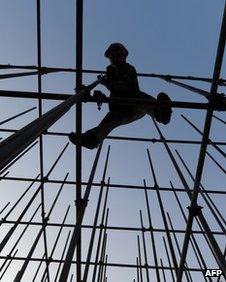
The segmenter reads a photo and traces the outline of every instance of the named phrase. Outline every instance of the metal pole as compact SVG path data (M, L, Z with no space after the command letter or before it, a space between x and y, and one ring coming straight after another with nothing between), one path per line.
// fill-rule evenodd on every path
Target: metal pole
M83 52L83 0L76 0L76 71L77 69L76 76L76 89L81 89L82 84ZM77 181L76 188L76 220L78 223L80 213L81 213L80 209L82 205L81 192L82 170L82 151L81 146L76 146L76 183ZM82 278L80 260L81 262L81 230L78 230L76 257L77 257L76 275L77 282L80 282ZM76 109L76 130L77 134L82 134L82 104L77 102Z
M39 231L26 258L26 259L22 266L20 270L17 274L14 280L14 282L20 282L30 260L37 245L42 234L44 229L43 224L42 227ZM59 193L58 193L55 198L49 211L46 217L45 218L45 228L47 224L47 223L52 212L53 208L54 207L59 196ZM45 259L48 266L49 263L49 257L47 261L45 257ZM61 191L64 184L62 184L59 191ZM47 273L47 280L48 278L48 271ZM68 173L65 178L66 179L68 175ZM48 267L47 265L47 269L48 269Z
M57 280L59 273L61 265L63 261L64 253L65 255L66 250L69 240L71 232L70 230L69 232L65 243L61 257L60 261L61 259L61 261L58 266L57 272L55 277L54 282L55 282L59 281Z
M138 262L139 268L140 278L141 280L139 281L143 282L142 266L142 264L141 252L140 243L140 239L138 234L137 238L138 252Z
M155 188L156 186L156 191L159 205L161 212L164 225L166 232L166 234L170 250L175 271L176 275L178 271L178 266L176 257L170 234L166 217L163 204L162 202L161 195L158 188L158 185L154 169L152 160L150 154L149 150L147 149L148 158L151 169L152 174L154 182Z
M30 223L33 219L37 213L40 207L41 207L41 203L36 209L29 221L26 225L26 226L23 230L19 237L13 246L7 257L10 257L11 257L12 253L16 247L23 236L30 225ZM9 258L7 258L1 266L0 269L1 272L2 270L8 259Z
M86 267L85 267L82 281L85 282L87 281L88 274L89 268L90 263L92 254L93 246L95 237L96 229L97 224L99 215L103 192L103 188L105 184L105 180L107 168L109 157L110 151L110 147L109 145L108 149L105 163L104 170L102 178L100 190L98 199L96 211L94 220L93 225L93 227L90 239L89 247L86 260L87 262Z
M162 269L163 276L164 280L164 282L168 282L166 280L165 272L162 259L160 257L160 262Z
M78 240L80 237L80 232L81 226L86 208L88 202L89 196L91 189L92 184L95 173L99 158L102 146L102 143L98 148L97 152L90 175L89 180L84 196L82 200L80 209L79 210L79 215L75 225L70 243L65 261L59 280L59 282L65 282L67 279L70 270L71 264L76 246L77 246Z
M66 220L70 207L70 204L67 209L64 217L62 222L62 226L61 226L59 231L58 232L54 245L50 254L50 258L49 256L50 262L52 258L56 247L58 242L64 226L64 224ZM42 276L41 281L43 281L46 274L47 274L47 270L46 268ZM59 191L60 193L60 190Z
M178 252L181 257L181 251L179 246L179 242L178 242L176 234L173 232L174 241L175 241ZM192 276L191 278L190 271L189 273L186 269L185 274L188 282L191 281L192 281ZM167 211L167 215L170 226L173 231L174 229L171 218L168 212ZM186 268L188 268L188 266L186 262L185 263Z
M206 235L211 243L214 247L215 256L216 254L220 259L221 261L223 258L223 256L219 247L213 235L214 234L213 231L211 231L203 215L201 210L200 209L197 215L202 225ZM164 144L164 145L174 166L185 188L191 200L191 192L179 167L168 145L165 141ZM164 140L164 137L161 132L158 126L154 120L153 120L156 127L162 139Z
M213 117L221 122L225 125L226 123L226 121L225 121L218 117L214 115L213 116Z
M194 235L193 236L194 230L191 235L191 245L193 249L198 262L199 266L202 271L205 281L207 281L207 279L204 274L204 270L207 269L207 266L204 259L201 251L200 250L197 242ZM183 218L184 218L185 223L187 224L187 219L183 210L182 206L175 190L173 186L172 182L170 182L173 192L179 207ZM209 276L209 280L212 281L212 280ZM176 234L175 231L174 234Z
M203 133L187 118L183 115L181 115L183 119L189 123L196 131L200 133L200 135L204 136L204 133ZM209 138L207 142L211 144L220 154L226 158L226 153L220 149L217 145L213 144L213 143Z
M104 231L102 243L100 255L99 266L98 275L97 280L98 282L102 280L103 268L104 258L106 249L107 239L107 234L106 229L107 231L107 226L109 214L109 209L108 207L106 214L105 222L103 226L103 231Z
M147 189L146 182L144 179L144 187L145 197L147 209L149 224L151 238L153 251L154 260L156 268L156 276L157 282L160 282L160 277L158 265L158 261L157 254L156 250L155 241L153 230L152 222L151 218L151 214L149 205Z
M140 209L140 219L142 231L142 238L144 253L145 264L146 272L146 276L147 282L149 282L150 281L148 269L147 251L146 246L145 238L145 234L143 230L144 227L143 222L142 212Z
M164 236L162 237L166 253L168 262L170 267L171 277L172 275L172 281L175 282L175 280L174 276L171 262L168 249L166 243Z
M41 200L42 208L41 215L42 219L43 235L43 239L45 254L46 263L47 271L47 281L50 282L50 276L48 264L47 259L48 261L48 253L47 238L45 226L45 202L44 183L43 179L44 175L44 162L43 157L44 159L43 150L43 141L42 134L40 134L39 139L39 154L41 182L41 186L42 186L40 191L41 195ZM41 97L42 91L42 76L40 71L42 62L42 58L41 39L41 0L37 0L36 3L37 19L37 53L38 75L38 92ZM38 103L38 107L39 117L43 116L42 115L42 101L39 97Z
M105 196L103 209L102 212L102 216L100 226L100 231L98 239L97 247L96 251L95 262L94 270L93 271L92 282L95 282L97 271L97 264L99 259L99 255L101 243L103 230L104 220L106 212L106 208L108 196L109 191L110 179L109 177L108 180L106 192Z
M100 77L100 79L87 86L84 90L79 91L77 94L72 96L67 100L63 102L32 122L4 140L0 144L0 170L3 168L20 153L42 133L58 120L61 117L76 103L80 101L86 97L87 93L97 85L104 79Z
M206 152L211 125L212 117L213 113L213 109L209 108L207 111L203 135L202 140L202 144L200 150L199 158L197 167L193 192L187 226L185 234L184 239L180 264L177 280L179 282L181 281L183 273L183 269L188 248L190 233L191 235L192 226L194 217L196 216L198 211L197 202L198 195L199 191L199 187L202 175ZM225 45L226 23L226 4L225 6L220 35L217 53L214 70L213 79L210 92L211 94L210 98L214 99L214 96L216 96L218 84L222 63ZM218 263L221 268L223 272L224 277L226 278L226 264L223 256L217 244L215 244L214 248L217 254ZM211 243L214 244L213 240Z
M9 201L3 208L0 212L0 214L2 214L8 206L10 203Z
M222 231L226 234L226 230L225 228L218 217L219 216L225 225L226 225L226 222L224 218L217 207L207 193L206 195L202 193L201 194L201 190L200 193L202 196L205 202L209 208L213 215L215 219L219 225ZM178 152L179 151L175 150L182 163L189 175L193 181L195 180L188 167L185 162L181 156ZM200 188L203 190L205 190L202 184L200 182ZM218 216L217 215L218 213Z
M33 107L29 109L22 112L11 117L0 122L0 125L2 125L12 120L25 114L31 111L32 111L38 107Z
M29 151L39 142L37 141L35 142L25 150L11 162L0 171L0 175L1 174L7 170L9 168L15 163Z

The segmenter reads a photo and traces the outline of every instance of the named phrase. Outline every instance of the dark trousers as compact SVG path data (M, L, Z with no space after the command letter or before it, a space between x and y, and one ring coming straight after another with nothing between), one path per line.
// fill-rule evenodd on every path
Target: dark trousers
M130 106L132 107L125 106L125 108L121 107L120 109L117 109L117 106L109 111L107 114L97 127L93 128L89 130L85 133L83 134L83 138L88 138L94 142L95 144L99 144L111 131L121 125L124 125L132 122L137 120L141 118L147 114L153 116L154 112L153 110L153 106L147 105L138 105L136 106ZM156 99L149 95L143 92L142 91L140 97L142 98L152 100L156 100Z

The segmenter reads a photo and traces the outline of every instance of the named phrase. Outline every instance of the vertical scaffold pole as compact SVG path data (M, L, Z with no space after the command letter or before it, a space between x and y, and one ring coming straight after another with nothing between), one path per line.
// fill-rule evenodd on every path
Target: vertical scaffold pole
M45 256L47 271L47 281L49 282L50 280L50 276L48 262L48 254L47 237L45 225L45 207L44 186L44 180L43 182L44 174L44 166L43 145L43 138L42 133L39 137L39 152L40 164L41 186L41 197L42 209L41 213L42 217L43 235L44 243ZM37 52L38 74L38 92L41 96L42 90L42 81L41 66L42 62L41 37L41 0L37 0L37 8L36 6L37 14ZM43 116L42 115L42 100L40 96L38 103L38 107L39 117Z
M83 0L76 0L76 71L76 90L81 89L82 83L82 59L83 51L82 53L83 41ZM76 146L76 221L78 221L78 218L81 200L81 192L82 170L82 151L81 146ZM76 257L77 262L76 267L76 281L79 282L81 281L81 229L78 237ZM76 132L81 135L82 132L82 103L76 103Z
M201 179L204 165L206 152L210 130L213 113L213 109L209 108L207 111L201 147L199 156L194 185L193 193L191 201L187 227L185 233L182 251L179 269L177 277L177 282L182 281L182 277L184 268L185 261L188 249L189 241L192 230L193 221L195 216L195 211L198 211L197 198L198 200L199 188ZM221 69L224 51L225 47L226 31L226 3L225 1L224 11L221 28L218 46L213 75L213 79L211 87L210 96L210 100L214 101L214 97L216 96ZM218 265L219 265L223 272L224 277L226 278L226 265L225 260L218 246L214 240L210 240L214 250L216 253Z

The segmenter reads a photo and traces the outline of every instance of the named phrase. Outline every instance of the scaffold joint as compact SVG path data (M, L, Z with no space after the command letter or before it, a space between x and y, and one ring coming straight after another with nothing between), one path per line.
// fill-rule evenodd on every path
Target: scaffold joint
M201 206L196 205L196 207L195 205L192 209L190 206L187 207L189 211L189 213L193 215L195 218L195 216L199 216L200 215L202 211L201 211L203 207Z
M78 200L75 200L75 205L80 208L82 207L86 207L88 203L88 200L82 199Z
M210 105L214 110L221 111L226 111L226 98L224 93L220 93L222 94L211 95L206 98L209 100Z

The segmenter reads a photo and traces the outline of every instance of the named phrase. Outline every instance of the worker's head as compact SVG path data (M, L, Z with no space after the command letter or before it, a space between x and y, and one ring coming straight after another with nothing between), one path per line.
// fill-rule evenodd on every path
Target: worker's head
M126 58L128 55L128 51L123 44L119 43L112 43L107 49L105 52L105 57L106 57L110 60L111 64L117 67L122 65L125 64L126 60Z

